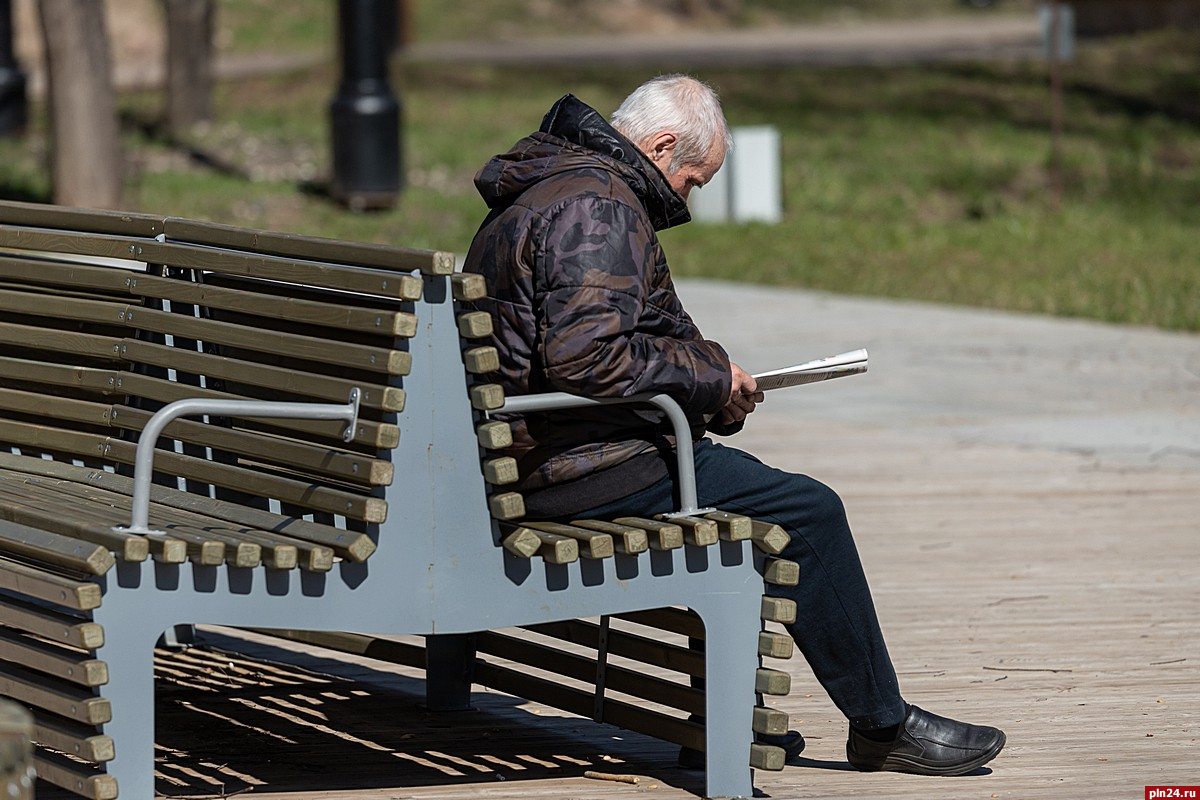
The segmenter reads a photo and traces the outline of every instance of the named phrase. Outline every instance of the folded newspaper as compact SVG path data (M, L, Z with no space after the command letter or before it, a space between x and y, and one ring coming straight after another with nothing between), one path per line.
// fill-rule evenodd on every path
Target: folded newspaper
M868 355L865 349L856 350L754 375L758 390L762 391L816 382L834 378L866 372L868 364Z

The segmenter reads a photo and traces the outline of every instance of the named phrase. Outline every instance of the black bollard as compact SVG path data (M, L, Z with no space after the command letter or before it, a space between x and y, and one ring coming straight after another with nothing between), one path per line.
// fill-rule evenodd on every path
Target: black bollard
M333 171L330 193L335 199L355 210L386 208L393 206L402 187L400 144L400 103L392 92L388 79L388 63L397 29L397 0L338 0L339 38L342 78L330 107Z
M14 136L24 134L27 122L26 76L15 59L11 0L0 0L0 136Z

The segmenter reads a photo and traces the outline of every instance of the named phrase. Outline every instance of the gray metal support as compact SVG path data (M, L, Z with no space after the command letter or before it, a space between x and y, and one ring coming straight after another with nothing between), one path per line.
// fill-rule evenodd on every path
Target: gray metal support
M676 449L681 507L678 512L667 516L689 516L694 514L711 512L715 509L698 507L693 454L691 448L679 444L691 442L691 426L681 407L669 395L644 393L622 398L588 398L561 392L554 392L506 398L504 405L496 411L522 413L594 406L643 403L654 405L665 413L672 425L677 444Z
M359 388L351 389L350 400L345 404L330 404L231 400L187 399L172 402L154 414L141 432L136 450L134 485L130 526L116 529L141 534L158 532L148 526L149 505L155 446L165 427L179 417L206 415L238 417L260 417L302 419L330 419L347 421L347 428L343 436L344 441L352 441L357 421L360 397Z

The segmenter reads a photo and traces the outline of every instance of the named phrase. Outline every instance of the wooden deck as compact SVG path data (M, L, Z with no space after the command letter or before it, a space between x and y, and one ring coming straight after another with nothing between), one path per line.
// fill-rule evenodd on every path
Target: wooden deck
M785 663L795 676L792 696L775 700L810 743L800 762L780 773L757 772L755 784L761 796L779 798L1141 798L1146 784L1199 784L1200 696L1200 471L1096 467L1088 456L924 440L896 430L852 431L824 424L778 423L771 439L746 440L768 462L812 473L839 489L846 500L907 699L939 713L1001 726L1008 732L1009 746L989 768L960 779L853 772L844 761L845 724L799 658ZM250 656L224 654L222 631L213 631L210 647L164 655L160 660L158 791L172 798L220 797L243 792L273 800L365 798L427 800L562 798L695 798L703 787L697 775L675 769L673 746L502 695L480 692L476 711L437 716L423 712L421 687L411 670L314 651L278 651L250 637L240 645ZM636 784L583 777L589 771L638 777ZM776 442L805 443L803 453L787 452ZM62 796L42 785L39 798Z

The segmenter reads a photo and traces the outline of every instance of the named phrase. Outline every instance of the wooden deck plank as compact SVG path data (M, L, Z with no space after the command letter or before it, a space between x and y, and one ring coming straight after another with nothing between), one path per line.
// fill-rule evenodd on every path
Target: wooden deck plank
M778 773L756 772L755 788L773 798L889 797L897 800L979 798L1140 798L1147 784L1195 785L1194 753L1200 738L1200 637L1197 520L1200 510L1200 472L1163 469L1097 467L1088 457L990 445L918 442L901 433L853 431L814 422L777 438L805 442L803 457L756 447L765 460L815 475L839 490L846 502L906 698L934 712L1002 726L1010 739L1005 752L980 774L956 779L857 773L844 762L845 724L800 658L771 664L792 674L791 695L767 698L767 705L785 712L810 743L797 763ZM232 689L208 712L195 707L208 694L179 682L161 690L193 704L183 718L169 717L174 734L160 766L159 791L168 796L214 794L249 786L263 800L381 800L399 795L416 800L555 798L696 798L703 790L701 775L675 769L673 746L492 692L475 693L476 712L440 717L423 715L419 671L288 645L289 657L329 683L295 682L289 695L270 683L277 674L258 667L263 696ZM582 778L585 769L640 774L638 786ZM311 765L317 761L362 766L346 776ZM282 652L247 636L259 654ZM214 661L209 686L223 677Z

